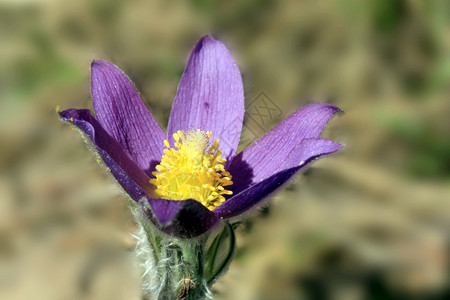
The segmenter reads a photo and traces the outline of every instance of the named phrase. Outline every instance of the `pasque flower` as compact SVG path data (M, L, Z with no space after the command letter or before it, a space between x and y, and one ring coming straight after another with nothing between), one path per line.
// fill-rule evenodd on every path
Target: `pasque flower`
M151 115L131 81L113 64L99 60L92 61L91 69L91 92L95 117L87 109L70 109L59 112L60 118L78 127L90 140L112 174L123 188L144 212L146 217L161 231L178 238L192 238L202 235L219 224L221 219L237 218L260 203L308 164L319 157L338 151L342 146L330 140L319 137L329 119L340 109L329 104L319 103L308 105L294 113L256 142L240 153L236 154L244 117L244 95L241 75L238 67L225 45L209 36L205 36L196 44L180 82L172 108L166 134Z

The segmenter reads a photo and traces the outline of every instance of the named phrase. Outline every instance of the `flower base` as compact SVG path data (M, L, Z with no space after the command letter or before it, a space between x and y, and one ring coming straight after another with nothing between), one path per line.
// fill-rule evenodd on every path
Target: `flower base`
M213 299L211 290L215 282L223 275L234 256L236 246L233 226L227 222L223 221L218 228L200 237L188 239L170 236L156 229L142 211L139 205L132 203L132 210L139 227L136 237L137 241L136 250L138 257L142 260L143 274L143 290L147 298L152 300L181 299L185 300L194 299Z

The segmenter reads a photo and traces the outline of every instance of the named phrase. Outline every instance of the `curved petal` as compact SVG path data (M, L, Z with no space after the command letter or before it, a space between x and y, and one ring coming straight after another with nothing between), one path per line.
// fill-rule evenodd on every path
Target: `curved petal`
M212 140L219 139L224 158L231 159L236 151L240 138L244 113L244 96L242 80L239 68L225 45L209 36L204 36L196 45L191 55L179 85L170 116L168 127L168 140L173 143L172 134L179 130L200 129L212 132Z
M148 201L144 200L139 202L147 217L151 219L158 229L168 234L182 238L191 238L196 237L208 231L216 226L220 220L216 215L199 202L194 200L187 200L177 201L162 199L155 199L149 198Z
M303 166L311 161L320 157L326 155L333 153L341 149L344 146L335 142L331 140L322 138L309 138L302 140L302 142L293 148L283 163L277 171L278 172L299 166Z
M147 197L147 193L151 193L153 187L149 182L149 177L131 158L127 152L122 148L120 144L105 131L96 119L92 116L90 111L86 109L70 109L58 113L60 119L74 125L91 140L97 152L102 158L112 174L128 194L136 201L143 197Z
M160 160L163 154L163 141L166 137L163 131L151 114L147 108L133 84L129 79L122 71L112 64L105 61L95 60L91 66L91 91L95 115L98 121L107 132L120 143L123 148L128 152L141 169L143 169L149 176L153 169Z
M109 170L124 189L143 208L145 213L157 228L168 234L184 238L190 238L198 236L206 232L216 226L219 221L218 217L199 202L194 200L176 201L161 199L153 199L147 194L152 194L153 187L149 182L149 178L145 172L139 168L117 141L108 134L91 114L89 110L83 109L69 109L59 113L60 119L74 125L90 139L95 149L103 159Z
M233 159L228 170L233 175L233 191L237 193L254 184L270 176L279 170L291 152L303 139L310 138L318 138L332 115L339 111L339 108L329 104L321 103L316 104L311 104L299 110L290 116L256 142L240 153Z
M281 166L281 170L268 178L256 183L227 200L213 211L218 216L226 219L236 217L259 204L264 199L283 185L295 174L313 160L325 155L338 151L343 146L332 141L325 139L305 139L292 150L297 150L289 155Z

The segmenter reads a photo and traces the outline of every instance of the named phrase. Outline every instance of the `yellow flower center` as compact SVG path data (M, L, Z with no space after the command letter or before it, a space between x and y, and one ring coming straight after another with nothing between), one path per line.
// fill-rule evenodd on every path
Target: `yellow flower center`
M211 211L225 201L224 195L231 195L232 192L224 188L233 184L231 180L232 176L224 168L225 159L221 157L222 151L218 150L220 141L215 140L211 147L210 142L211 133L200 130L190 130L188 131L179 131L173 134L175 140L174 147L172 149L168 141L164 140L165 149L160 164L156 166L157 172L151 173L156 177L149 182L156 187L155 191L159 197L172 200L180 200L193 199L200 202Z

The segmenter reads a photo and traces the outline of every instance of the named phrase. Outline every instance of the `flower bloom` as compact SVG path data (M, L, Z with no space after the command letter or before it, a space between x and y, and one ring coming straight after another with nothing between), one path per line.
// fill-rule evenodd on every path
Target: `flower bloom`
M235 218L256 206L265 198L285 183L309 163L321 156L335 152L343 146L319 136L333 114L339 111L337 107L323 103L310 104L294 113L249 147L236 155L244 114L244 95L241 75L238 67L225 45L209 36L204 36L195 46L181 80L172 108L166 134L151 115L131 81L115 66L105 61L95 60L91 66L91 92L95 117L87 109L70 109L59 112L60 118L76 126L88 137L112 174L123 188L139 205L151 221L159 230L177 237L188 238L199 236L217 225L221 219ZM226 141L220 138L226 135Z

